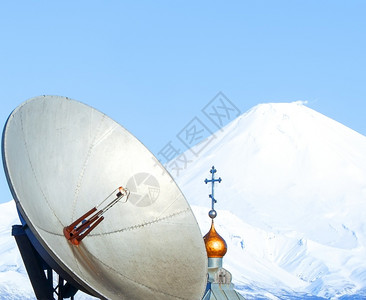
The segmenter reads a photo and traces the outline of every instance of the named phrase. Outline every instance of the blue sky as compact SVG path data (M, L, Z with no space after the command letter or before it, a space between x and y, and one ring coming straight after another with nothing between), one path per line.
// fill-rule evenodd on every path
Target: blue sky
M308 101L308 106L366 135L366 90L365 86L366 60L366 1L294 1L259 1L252 1L28 1L1 1L0 6L0 120L3 125L7 117L15 107L25 100L38 95L49 94L65 96L88 104L112 117L140 139L155 155L195 117L202 117L202 110L221 90L242 113L259 103L268 102L290 102L300 100ZM3 173L0 174L0 201L7 201L11 199Z

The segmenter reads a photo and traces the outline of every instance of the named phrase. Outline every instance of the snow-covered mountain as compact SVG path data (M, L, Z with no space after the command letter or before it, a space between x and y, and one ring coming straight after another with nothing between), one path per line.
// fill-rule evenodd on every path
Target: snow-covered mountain
M213 141L196 158L189 150L185 153L190 161L186 169L181 171L176 179L187 199L191 204L204 235L209 230L210 220L207 215L211 203L207 195L211 193L210 187L204 184L204 179L210 177L209 169L214 165L223 181L215 187L216 209L219 215L215 220L216 229L228 244L228 252L224 258L224 267L231 272L237 288L249 299L315 299L319 298L348 299L361 299L366 296L366 137L308 108L300 102L277 104L260 104L215 133ZM0 205L0 299L35 299L14 240L10 235L11 225L19 223L13 201ZM75 299L87 299L86 295L80 295Z
M366 137L307 107L301 102L293 103L267 104L258 105L216 133L214 142L199 154L198 159L192 155L188 159L192 161L176 179L190 203L196 206L195 211L204 234L209 228L207 213L210 202L210 187L205 187L203 180L210 177L209 169L214 164L223 180L216 187L215 198L219 200L216 206L219 212L216 222L218 231L229 244L228 253L224 259L225 266L232 271L234 280L244 293L270 297L269 294L284 296L298 294L301 300L305 295L329 298L347 295L366 295Z

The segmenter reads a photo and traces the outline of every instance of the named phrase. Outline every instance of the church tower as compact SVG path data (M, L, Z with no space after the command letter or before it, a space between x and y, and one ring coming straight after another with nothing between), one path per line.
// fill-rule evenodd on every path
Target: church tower
M234 290L234 286L231 282L232 280L232 276L230 272L223 268L223 258L227 251L227 245L225 241L218 233L215 228L214 221L218 213L214 210L214 205L217 201L214 197L214 186L216 182L220 183L222 181L221 177L215 179L216 170L213 165L210 171L211 175L211 179L205 179L205 183L212 183L212 192L209 196L212 201L211 209L208 214L211 219L211 227L208 233L204 236L204 240L208 258L208 281L205 295L202 300L239 300L246 299Z

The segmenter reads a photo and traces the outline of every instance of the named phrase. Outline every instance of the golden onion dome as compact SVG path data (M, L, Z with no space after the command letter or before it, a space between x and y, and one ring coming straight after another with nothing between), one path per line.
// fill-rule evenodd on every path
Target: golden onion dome
M204 240L208 257L211 258L221 258L226 254L227 250L227 245L225 241L216 231L214 225L214 221L212 220L211 228L210 229L208 233L204 236Z

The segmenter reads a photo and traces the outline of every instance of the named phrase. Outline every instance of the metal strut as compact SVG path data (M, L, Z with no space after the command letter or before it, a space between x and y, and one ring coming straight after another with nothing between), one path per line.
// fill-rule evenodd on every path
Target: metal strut
M12 225L12 234L15 239L24 263L26 270L34 291L36 298L42 300L58 299L57 300L69 298L73 299L79 288L75 286L71 283L64 279L62 277L58 272L50 267L48 262L42 257L39 251L32 243L29 237L30 231L29 227L26 225ZM59 280L59 284L54 288L53 273L58 274ZM53 296L56 295L56 298Z
M98 225L104 220L103 214L107 211L117 203L125 196L127 197L123 203L127 202L130 193L126 188L120 187L113 191L110 195L99 204L91 209L83 215L68 226L64 227L63 232L65 237L74 245L79 245L82 240ZM98 208L117 191L116 198L114 199L104 207L98 211Z

